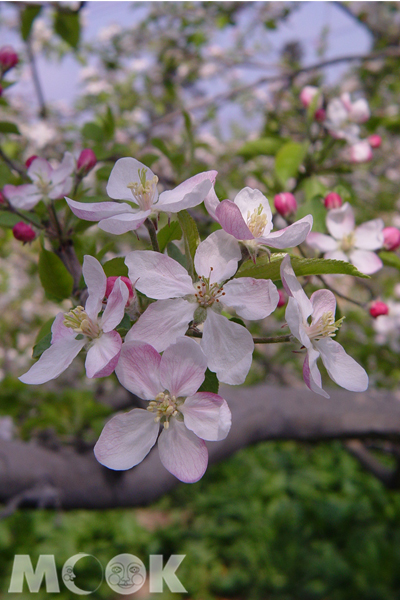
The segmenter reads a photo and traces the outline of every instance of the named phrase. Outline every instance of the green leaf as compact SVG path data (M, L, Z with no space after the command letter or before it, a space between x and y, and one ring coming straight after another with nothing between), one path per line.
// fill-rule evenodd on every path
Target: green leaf
M325 185L321 183L317 177L309 177L304 180L301 187L304 191L306 202L310 201L316 196L325 196L328 190Z
M43 248L40 253L39 258L39 278L47 296L51 299L62 300L71 297L73 286L73 279L61 260L56 254Z
M282 185L285 185L288 179L296 176L301 165L306 155L308 147L308 144L302 144L295 142L288 142L280 148L276 156L275 165L275 172L278 179Z
M9 133L16 134L20 135L20 132L16 124L11 122L5 121L0 121L0 133Z
M74 49L77 49L80 38L80 21L78 12L63 8L63 10L57 10L55 14L54 25L54 31L68 44Z
M345 274L365 278L370 277L360 272L351 264L343 261L318 258L303 258L290 255L291 259L291 263L296 276L324 275L329 274ZM255 265L250 261L246 261L239 269L234 277L252 277L258 279L270 279L274 281L280 280L280 266L282 261L286 254L282 253L274 253L271 257L265 256L260 257Z
M310 213L313 217L313 231L321 232L325 232L326 228L325 224L327 211L323 203L323 196L319 195L320 196L315 196L299 208L296 214L296 220L302 218Z
M160 138L153 138L151 141L152 145L156 148L163 154L171 161L173 160L173 154L168 148L165 142Z
M38 16L42 9L42 6L37 4L28 4L24 9L21 14L21 36L25 42L29 37L34 20Z
M118 276L128 276L128 268L125 263L123 257L117 257L106 262L103 266L104 271L107 277Z
M131 320L128 314L125 313L124 316L119 324L116 329L119 330L129 330L131 327Z
M43 353L46 350L50 347L51 343L52 333L50 332L42 338L41 339L38 343L34 345L32 355L33 358L39 358Z
M218 394L219 386L219 382L217 377L215 373L211 371L207 367L205 374L205 378L203 382L198 391L201 392L208 392Z
M178 220L184 236L185 244L185 254L189 264L189 274L194 278L194 256L200 241L199 233L195 222L187 211L184 210L177 213Z
M182 236L182 231L178 221L174 221L166 225L158 232L157 237L159 245L160 252L164 252L165 248L171 241L176 240L180 240Z
M115 129L115 121L111 108L108 106L105 114L102 119L102 123L103 129L104 134L107 139L111 139L114 135Z
M100 142L104 139L104 133L102 128L97 124L93 122L87 122L83 127L81 132L82 136L87 139L95 141Z
M256 140L252 140L245 143L239 150L237 154L241 156L247 160L263 155L275 155L285 142L285 139L274 137L266 137Z
M399 270L400 270L400 257L396 254L392 252L382 251L383 252L379 252L379 256L385 266L393 267Z
M188 262L185 255L181 253L180 249L173 243L172 242L167 245L167 250L168 256L172 258L180 264L186 269L188 269Z
M3 211L5 212L0 212L0 226L2 227L13 228L16 224L17 223L21 221L21 217L12 213Z

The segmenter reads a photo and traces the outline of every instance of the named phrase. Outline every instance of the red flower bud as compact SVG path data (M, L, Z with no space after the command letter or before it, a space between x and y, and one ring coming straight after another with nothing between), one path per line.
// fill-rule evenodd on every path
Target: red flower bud
M281 216L286 217L296 212L297 208L297 203L294 195L288 192L283 192L276 195L274 199L274 206L277 211Z
M331 192L329 193L328 193L324 200L324 204L327 209L329 210L339 208L343 205L343 201L340 195L335 192Z
M14 67L18 64L19 60L18 56L14 49L10 46L3 46L0 50L0 67L3 74L5 73L10 69Z
M326 120L326 113L325 109L321 108L317 110L314 115L315 120L319 122L322 122Z
M380 301L374 301L371 305L369 310L370 314L373 318L377 318L379 316L383 315L387 315L389 312L389 307L384 302Z
M77 163L77 169L80 174L85 175L89 173L93 169L97 162L96 154L90 149L83 149L80 154Z
M29 168L31 164L38 156L36 155L32 155L25 161L25 165L28 169Z
M0 84L0 98L2 96L3 92L3 88Z
M279 296L279 300L277 306L279 308L286 305L287 299L285 292L284 293L283 289L278 289Z
M384 248L390 251L396 250L400 245L400 230L394 227L387 227L383 229L384 243Z
M5 198L2 192L0 190L0 204L4 204L5 202Z
M129 293L129 297L126 306L129 306L133 299L135 295L132 283L129 278L125 276L120 276L121 280L125 283L128 289ZM115 283L119 276L112 276L107 278L107 282L105 296L107 298L109 297L114 287Z
M378 134L374 134L368 137L368 142L372 149L373 148L378 148L381 146L382 140L381 136L377 135Z
M16 224L13 228L13 234L16 239L24 243L33 241L37 235L31 226L21 221Z

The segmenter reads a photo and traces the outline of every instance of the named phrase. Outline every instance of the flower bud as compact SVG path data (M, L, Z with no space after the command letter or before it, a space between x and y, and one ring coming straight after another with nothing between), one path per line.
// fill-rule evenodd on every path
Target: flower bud
M373 318L376 318L382 315L387 315L389 312L389 307L384 302L380 301L374 301L371 305L369 310L370 314Z
M301 102L306 109L309 105L310 105L317 94L319 94L319 90L317 87L313 86L305 86L302 90L299 97ZM322 100L321 96L318 102L319 108L320 108L322 101Z
M334 192L329 192L331 193L328 193L324 200L324 204L327 209L329 210L339 208L343 205L343 201L341 197L338 193Z
M287 298L285 292L284 293L283 289L278 289L279 296L279 300L277 306L277 308L279 308L286 305L287 302Z
M125 276L120 276L121 280L124 282L128 289L129 293L128 300L126 306L129 306L134 298L135 295L132 283L129 278ZM112 276L107 278L105 297L108 299L114 287L115 283L119 276Z
M18 56L14 49L10 46L3 46L0 50L0 68L3 74L18 64L19 60Z
M372 149L373 148L378 148L381 146L382 140L381 136L377 134L373 134L368 137L368 142Z
M373 155L372 150L370 145L367 140L363 140L358 142L350 147L350 158L351 162L356 163L363 163L368 162L372 159Z
M397 249L400 245L400 230L395 227L387 227L383 229L384 243L384 247L386 250L393 251Z
M0 84L0 98L2 96L3 92L3 88Z
M315 112L314 116L315 120L319 122L322 122L326 120L326 113L325 109L321 108L320 108Z
M38 156L36 155L32 155L25 161L25 165L28 169L29 168L31 164Z
M78 172L82 175L86 175L93 169L97 162L96 154L90 149L83 149L80 154L77 163L77 168Z
M5 204L5 198L2 192L0 190L0 204Z
M21 221L14 226L12 230L14 237L18 240L24 243L33 241L36 237L36 233L30 225L25 223Z
M297 203L294 195L289 192L283 192L276 195L274 199L274 205L276 210L281 216L286 217L290 215L295 213L297 209Z

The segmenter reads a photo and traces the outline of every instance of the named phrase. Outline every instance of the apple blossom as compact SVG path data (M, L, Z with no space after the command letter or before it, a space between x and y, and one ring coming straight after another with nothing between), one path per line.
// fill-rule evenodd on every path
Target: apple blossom
M301 91L299 98L304 107L307 108L311 104L314 99L320 92L319 88L312 86L305 86ZM317 108L322 108L322 96L320 95L317 102Z
M330 210L326 218L326 225L331 236L315 232L309 234L306 241L308 245L324 253L324 258L342 260L354 264L358 270L368 275L377 272L382 266L382 261L373 251L382 248L384 241L383 232L384 224L381 219L374 219L355 228L354 209L346 202L341 208Z
M397 249L400 245L400 230L395 227L387 227L383 229L384 245L385 250L393 251Z
M285 293L282 289L278 289L279 296L279 300L277 306L277 308L280 308L286 305L287 301L287 298Z
M295 213L297 209L297 203L294 195L289 192L282 192L282 193L275 195L274 201L274 205L276 210L279 214L285 218L290 215Z
M349 144L354 144L359 141L360 131L358 124L368 120L370 113L368 105L365 99L359 99L354 102L352 102L349 94L346 93L337 98L332 99L328 104L326 114L325 126L333 137L340 139L345 139Z
M387 315L389 312L389 308L387 304L381 301L376 300L372 303L369 310L370 314L373 318L376 318L383 315Z
M27 158L25 162L25 165L27 168L28 169L34 160L38 158L38 156L37 155L33 155Z
M95 153L90 149L83 149L80 154L77 161L77 170L81 175L85 175L89 173L94 167L97 163L97 159Z
M208 211L220 224L225 231L245 244L251 251L260 246L268 246L280 249L296 246L305 240L312 227L313 219L310 214L287 227L271 233L273 227L271 210L268 200L259 190L246 187L237 194L233 202L229 200L219 201L215 194L208 196L205 202ZM290 203L293 209L293 199Z
M24 184L17 186L9 184L5 185L3 191L11 206L17 209L30 210L42 199L56 200L62 197L71 190L73 183L72 174L75 168L75 161L71 153L66 152L61 163L58 168L53 168L49 162L42 158L35 158L30 164L27 173L33 184Z
M137 229L152 214L160 212L175 213L198 205L203 201L213 186L217 173L216 171L209 171L198 174L185 181L172 190L162 192L159 196L157 188L158 177L142 163L133 158L125 157L117 161L110 175L107 186L107 193L111 199L125 202L80 203L66 197L68 204L74 214L83 220L99 222L99 227L105 231L118 235Z
M19 60L18 54L17 54L12 46L3 46L0 50L0 71L2 75L6 73L9 70L14 67L18 64Z
M341 196L335 192L331 192L327 194L327 195L324 199L324 203L325 207L329 210L342 207L343 202Z
M104 377L111 374L114 370L118 361L123 340L115 329L122 320L129 295L128 287L121 280L117 280L108 298L104 312L99 316L105 295L107 283L107 278L100 263L94 257L86 255L84 259L83 268L83 276L88 288L88 297L84 308L79 306L65 314L61 312L56 316L51 329L52 333L51 344L49 348L45 350L37 362L31 367L29 371L19 378L23 383L34 384L41 384L58 377L71 363L83 347L88 347L85 365L88 378Z
M115 276L111 276L107 278L105 294L104 295L105 299L108 299L111 293L114 288L116 282L119 278L127 286L129 293L128 300L126 306L129 306L135 298L135 294L134 289L132 283L128 277L122 276L121 277Z
M20 221L14 226L12 230L14 238L24 243L34 241L36 234L32 227L24 222Z
M369 162L373 157L371 146L367 140L361 140L351 146L349 150L350 157L351 163L362 163Z
M137 340L148 342L160 352L186 332L190 321L197 325L204 323L201 346L207 358L208 368L217 374L219 380L234 385L243 383L251 365L254 346L251 334L245 327L230 320L221 314L222 306L232 307L241 318L253 320L264 319L274 311L280 297L272 281L246 277L230 280L236 272L241 255L239 246L234 238L221 229L212 234L198 246L194 259L194 265L199 278L194 284L185 268L168 256L153 251L134 251L128 254L125 261L129 269L129 278L136 282L136 288L145 295L158 301L149 306L127 334L126 341Z
M281 276L282 282L289 297L285 315L287 323L293 336L301 342L307 352L303 367L303 376L306 384L311 390L329 399L328 394L322 389L321 375L317 366L317 360L320 356L331 379L340 386L350 391L358 392L365 391L368 386L368 376L364 369L352 358L345 352L341 345L332 339L342 323L343 318L335 321L336 300L334 294L328 290L317 290L308 298L296 277L291 265L288 254L281 263Z
M161 461L165 468L181 481L191 483L198 481L206 471L208 460L208 452L204 441L219 441L225 439L231 427L231 413L225 400L217 394L197 391L204 379L207 363L205 356L194 339L182 338L166 349L162 356L150 345L142 342L134 341L124 343L116 372L119 381L127 389L144 400L150 400L147 410L138 408L124 414L115 416L106 424L94 449L97 460L108 468L116 470L127 470L140 463L158 440L158 448ZM159 436L160 424L163 430Z
M376 149L380 147L382 143L382 139L380 135L376 134L373 134L368 137L368 142L371 147L371 148Z

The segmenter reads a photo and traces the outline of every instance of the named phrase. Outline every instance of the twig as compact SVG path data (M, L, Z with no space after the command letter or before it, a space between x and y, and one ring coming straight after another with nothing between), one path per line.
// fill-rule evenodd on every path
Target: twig
M26 41L27 52L29 60L33 82L37 97L38 101L40 107L39 116L45 119L47 116L47 109L39 77L36 66L35 58L32 49L30 37Z
M280 336L262 337L254 337L252 341L256 344L270 344L288 342L292 341L292 334ZM198 338L202 338L203 334L201 332L190 329L186 332L187 336Z
M18 165L7 156L1 148L0 149L0 156L3 160L9 167L12 170L16 171L21 177L26 178L26 173L24 169Z
M156 230L154 224L151 219L147 218L144 224L149 232L150 238L152 245L154 251L159 252L160 252L160 250L157 238Z
M341 298L362 308L365 310L367 306L366 303L362 303L355 300L339 292L327 283L325 279L320 275L317 275L318 279L322 282L325 287L331 291L336 295Z

